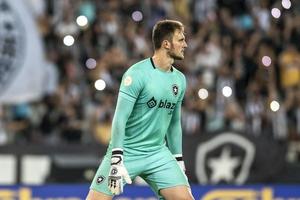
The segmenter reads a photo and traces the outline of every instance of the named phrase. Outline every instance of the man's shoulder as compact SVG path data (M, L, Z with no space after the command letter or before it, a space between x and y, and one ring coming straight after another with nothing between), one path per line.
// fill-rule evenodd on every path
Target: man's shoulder
M151 65L150 59L149 58L140 61L134 64L127 69L123 76L128 77L126 76L130 76L132 78L130 79L140 80L140 81L146 78L145 74L147 74Z
M180 78L185 79L185 77L184 73L177 69L176 67L172 66L174 71Z
M149 58L147 58L145 59L140 61L132 65L128 70L133 71L141 71L148 70L151 63Z

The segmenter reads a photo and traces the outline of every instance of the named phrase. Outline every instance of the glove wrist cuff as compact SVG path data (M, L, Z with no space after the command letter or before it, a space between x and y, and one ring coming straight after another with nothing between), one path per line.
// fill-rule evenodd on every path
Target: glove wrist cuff
M112 149L111 164L112 165L118 165L123 164L123 149L119 148L116 148Z
M182 154L175 154L173 155L176 160L179 161L183 161L183 157Z
M113 148L112 151L112 155L122 155L123 157L123 149L121 148Z
M173 155L176 160L178 163L181 169L185 172L186 171L185 164L184 163L182 154L177 154Z

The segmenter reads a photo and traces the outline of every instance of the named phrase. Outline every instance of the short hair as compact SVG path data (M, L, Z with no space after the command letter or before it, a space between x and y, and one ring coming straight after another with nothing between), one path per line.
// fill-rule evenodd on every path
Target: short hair
M163 20L159 21L154 25L152 33L152 40L155 51L156 50L160 48L162 44L163 40L172 40L174 34L176 30L183 30L184 28L183 24L181 22L173 20Z

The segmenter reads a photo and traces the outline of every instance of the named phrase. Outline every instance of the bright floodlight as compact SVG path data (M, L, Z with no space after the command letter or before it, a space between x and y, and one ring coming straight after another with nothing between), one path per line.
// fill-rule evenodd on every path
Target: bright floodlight
M95 59L91 58L90 58L88 59L87 59L85 64L88 69L94 69L96 67L97 63Z
M74 37L70 35L66 35L63 39L63 43L67 46L72 46L73 45L75 40L74 41Z
M280 108L280 106L279 102L278 102L274 100L270 103L270 108L273 112L277 112Z
M96 89L101 91L105 89L106 85L105 81L101 79L98 79L95 83L94 85Z
M281 5L282 3L283 8L288 9L291 7L291 1L289 0L282 0Z
M76 22L79 26L83 27L87 25L88 24L88 20L86 16L81 15L77 17Z
M143 15L141 11L134 11L132 14L132 19L137 22L141 21L143 19Z
M223 86L222 92L223 96L228 97L230 97L232 94L232 90L229 86L225 86L224 88Z
M270 57L268 56L264 56L263 55L262 60L263 65L267 67L271 65L271 61L272 62Z
M277 8L273 8L271 11L272 16L275 18L279 18L281 15L281 11Z
M203 88L201 88L200 90L199 88L198 94L199 98L203 100L207 98L208 97L208 93L207 89Z

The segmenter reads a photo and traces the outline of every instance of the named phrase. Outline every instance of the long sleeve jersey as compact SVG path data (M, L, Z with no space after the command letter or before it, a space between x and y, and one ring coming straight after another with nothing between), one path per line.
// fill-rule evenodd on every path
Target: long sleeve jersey
M123 148L125 153L134 155L145 154L158 151L161 148L166 146L166 142L172 154L182 154L182 146L181 111L181 106L186 88L186 80L184 75L174 67L168 72L163 71L155 66L151 58L148 58L133 65L124 73L120 87L117 104L112 125L112 136L108 152L113 148Z

